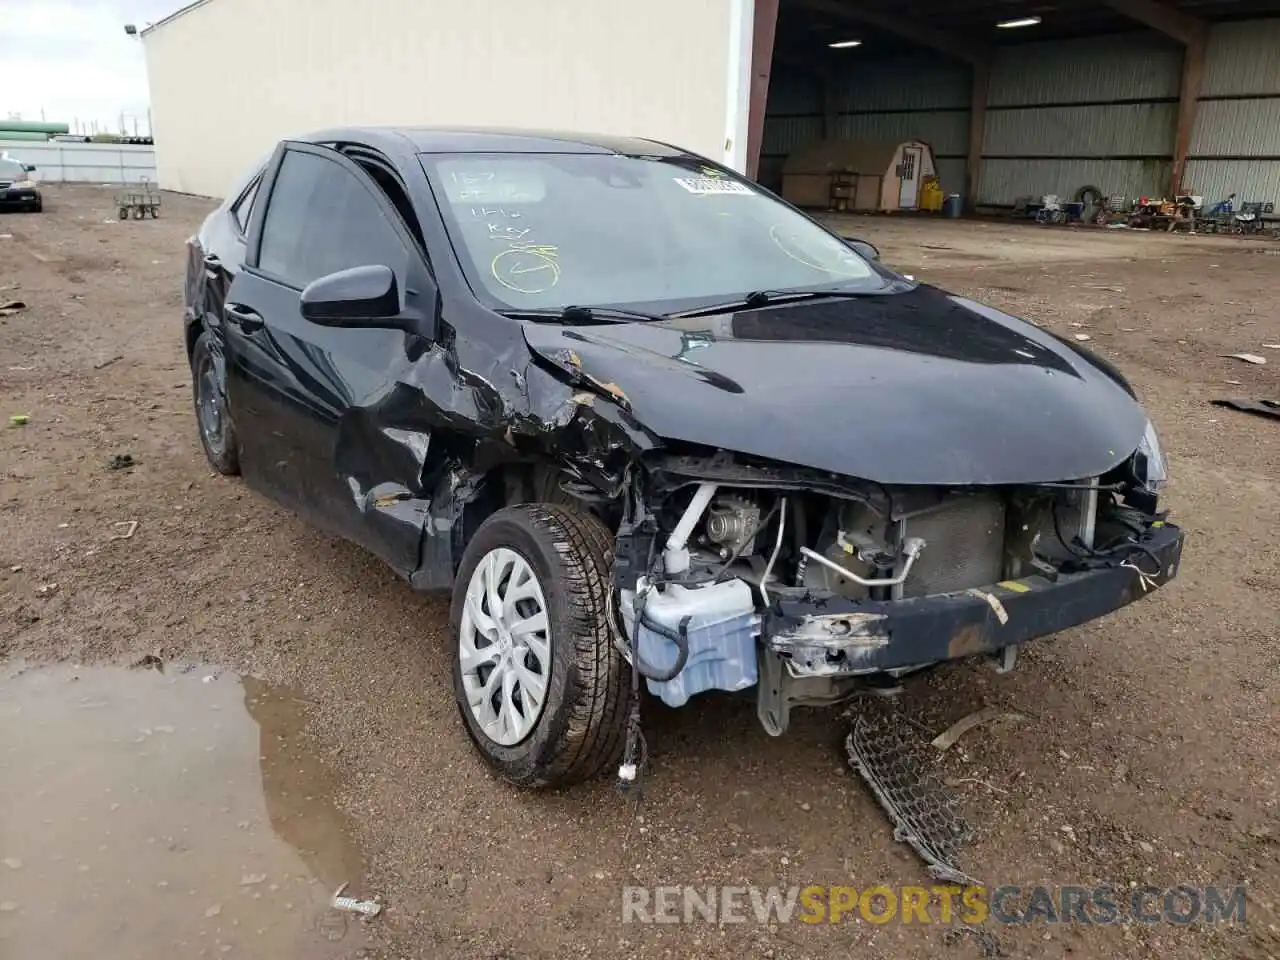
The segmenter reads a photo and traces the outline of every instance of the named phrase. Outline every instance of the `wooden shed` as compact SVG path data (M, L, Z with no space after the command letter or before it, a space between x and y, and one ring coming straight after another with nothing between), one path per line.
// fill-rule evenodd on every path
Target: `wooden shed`
M806 208L871 211L917 210L920 205L921 186L925 178L936 175L933 152L928 144L919 140L877 142L873 141L826 140L796 150L787 157L783 167L782 196L790 202Z

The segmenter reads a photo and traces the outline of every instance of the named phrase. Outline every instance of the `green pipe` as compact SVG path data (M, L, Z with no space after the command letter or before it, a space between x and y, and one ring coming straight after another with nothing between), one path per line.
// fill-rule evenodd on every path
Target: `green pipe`
M48 134L66 134L70 132L69 124L61 123L34 121L8 120L0 120L0 127L5 131L21 131Z

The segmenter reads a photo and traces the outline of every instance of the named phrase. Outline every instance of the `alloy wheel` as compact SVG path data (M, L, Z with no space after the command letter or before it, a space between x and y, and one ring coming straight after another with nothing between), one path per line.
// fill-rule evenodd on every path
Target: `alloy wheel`
M205 355L200 364L197 374L197 411L200 429L207 445L216 454L222 454L225 442L223 427L224 416L223 403L223 393L218 380L217 370L212 357Z

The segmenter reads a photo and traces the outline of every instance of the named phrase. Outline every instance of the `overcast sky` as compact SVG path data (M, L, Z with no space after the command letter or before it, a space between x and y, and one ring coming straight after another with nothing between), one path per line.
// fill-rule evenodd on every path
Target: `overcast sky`
M129 134L136 116L140 134L146 124L148 92L142 42L124 34L123 25L134 22L140 29L186 5L185 0L0 0L0 121L17 112L25 120L40 120L42 109L47 120L72 123L77 117L83 127L95 119L102 131L117 132L120 113L124 113Z

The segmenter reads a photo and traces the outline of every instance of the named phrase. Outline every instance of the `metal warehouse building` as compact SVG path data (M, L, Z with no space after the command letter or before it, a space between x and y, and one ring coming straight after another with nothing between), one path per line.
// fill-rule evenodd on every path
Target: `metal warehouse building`
M1241 201L1280 201L1280 0L895 0L647 0L373 0L355 7L339 0L201 0L143 31L161 187L217 197L280 137L343 124L504 125L637 135L677 143L779 187L787 155L825 140L928 144L944 191L961 194L969 205L1010 206L1019 197L1049 193L1067 196L1088 184L1114 196L1200 194L1211 203L1234 192Z

